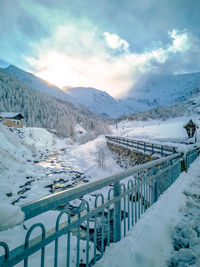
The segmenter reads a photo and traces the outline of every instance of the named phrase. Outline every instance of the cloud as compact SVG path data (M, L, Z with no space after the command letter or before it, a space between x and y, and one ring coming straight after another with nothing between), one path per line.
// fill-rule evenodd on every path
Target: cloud
M121 38L116 34L111 34L107 32L103 32L105 33L103 35L108 46L113 49L119 49L119 50L121 49L125 51L127 51L129 47L129 43Z
M116 97L120 97L129 91L134 85L140 79L145 75L151 73L156 73L179 72L185 63L185 55L189 53L195 46L199 47L198 38L194 37L191 33L185 30L181 30L174 29L168 33L168 43L163 47L159 47L142 53L130 52L128 42L116 34L105 32L102 35L99 29L87 21L81 21L82 29L80 33L79 24L67 25L63 25L56 28L54 36L45 39L41 42L33 45L33 49L38 57L26 57L27 62L35 68L35 73L39 76L61 87L66 85L73 86L88 86L104 90ZM108 48L108 46L114 50L121 50L119 54L112 53Z
M28 69L58 85L91 86L104 90L115 96L123 95L148 73L180 73L200 70L200 60L199 17L199 0L179 0L175 1L167 0L160 4L155 0L145 0L135 1L129 0L113 1L101 0L103 1L81 0L74 1L66 0L55 1L49 0L42 1L38 0L14 0L10 1L0 1L0 13L1 17L0 30L1 41L0 46L0 58L24 68Z
M170 46L168 50L175 53L178 52L186 52L189 48L190 50L190 43L189 34L186 30L182 31L178 31L177 29L173 29L170 33L169 31L169 36L172 38L173 42L172 41L172 46Z

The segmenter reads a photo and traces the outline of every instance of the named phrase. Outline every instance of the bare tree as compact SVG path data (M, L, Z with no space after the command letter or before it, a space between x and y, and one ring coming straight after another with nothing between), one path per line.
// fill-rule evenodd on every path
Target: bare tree
M100 167L104 169L105 169L105 161L106 157L105 148L99 145L98 144L97 149L96 156L97 162L99 166Z

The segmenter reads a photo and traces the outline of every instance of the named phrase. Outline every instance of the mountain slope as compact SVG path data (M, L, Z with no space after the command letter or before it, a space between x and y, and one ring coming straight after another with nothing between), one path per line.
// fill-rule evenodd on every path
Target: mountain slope
M196 73L185 74L173 75L152 75L144 80L137 83L129 92L129 97L120 100L120 103L124 106L128 106L130 107L135 106L136 111L143 111L149 109L153 107L162 106L166 106L177 103L181 101L185 100L190 96L191 92L200 85L200 72Z
M27 72L13 65L11 65L6 68L3 68L2 70L15 77L22 82L31 87L41 92L60 99L72 102L72 101L71 97L64 92L64 91L57 87L48 83L48 82L36 76L29 72Z
M49 95L59 99L68 101L79 107L83 105L91 111L99 114L105 117L117 118L122 115L130 114L134 112L141 112L149 110L155 107L168 106L188 99L193 91L200 85L200 72L187 74L175 75L152 75L138 82L129 92L128 96L117 100L105 92L94 88L78 87L73 88L65 87L62 90L55 86L54 86L30 73L24 71L12 65L3 69L2 70L16 77L21 81L29 86Z
M65 90L75 101L74 103L78 103L87 107L88 109L100 114L106 117L110 117L114 118L118 117L123 114L123 112L120 108L118 101L117 101L111 96L107 93L103 91L93 88L79 87L75 87L77 88L64 88Z
M200 84L200 72L196 73L177 75L153 75L148 78L144 81L137 84L134 87L129 93L129 97L124 98L116 100L107 93L93 88L86 88L82 87L72 88L67 88L66 92L71 95L76 102L86 106L89 109L98 113L102 115L111 117L116 118L122 115L129 114L135 112L140 112L145 111L151 109L155 107L164 106L168 106L179 102L188 99L192 93Z
M190 92L190 97L186 100L177 103L172 105L166 106L162 106L150 109L150 110L142 112L130 114L128 115L124 115L119 119L123 120L125 119L138 120L145 120L149 118L152 119L161 119L165 120L170 118L181 117L186 116L184 117L192 116L190 117L196 116L200 116L200 86Z
M48 128L57 129L57 132L65 136L73 136L76 125L79 124L85 129L94 133L94 132L103 133L105 130L105 126L96 116L85 109L81 110L73 106L73 104L64 101L58 100L52 97L42 93L24 84L14 77L5 72L0 69L0 111L17 111L21 112L24 116L27 124L31 126L43 127Z
M108 94L105 92L98 90L94 88L86 88L82 87L74 88L73 89L66 86L63 90L53 85L50 85L47 81L41 80L43 79L37 77L31 73L25 71L11 64L8 68L2 68L3 71L12 75L25 84L41 92L57 98L58 99L65 100L70 102L77 106L83 105L90 110L97 113L102 115L105 117L114 117L112 118L118 117L123 114L123 111L119 112L120 108L118 102Z

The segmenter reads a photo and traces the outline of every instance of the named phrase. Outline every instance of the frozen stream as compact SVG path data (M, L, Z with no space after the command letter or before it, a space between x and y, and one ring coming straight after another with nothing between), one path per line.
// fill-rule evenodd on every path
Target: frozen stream
M35 177L27 174L25 183L19 186L19 189L17 193L18 197L12 201L12 204L23 202L27 200L36 186L40 185L40 189L49 194L61 191L82 184L87 183L89 180L83 173L75 170L64 161L62 157L65 152L65 148L56 152L53 152L46 150L33 155L33 163L37 169L40 168L40 174ZM8 197L13 195L11 193ZM43 174L41 176L41 170Z

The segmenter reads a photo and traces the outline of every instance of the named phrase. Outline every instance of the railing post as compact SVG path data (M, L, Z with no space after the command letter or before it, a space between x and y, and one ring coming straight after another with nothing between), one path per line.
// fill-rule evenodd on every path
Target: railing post
M152 154L154 154L154 145L152 143Z
M186 153L185 161L186 171L187 173L189 166L189 160L188 153Z
M144 141L144 154L146 151L146 145Z
M187 166L186 159L186 155L183 154L182 160L181 163L181 172L186 171L187 173Z
M114 242L119 242L117 241L121 240L121 203L120 198L116 203L115 201L114 208L114 212L115 210L114 215ZM118 182L114 183L114 197L116 197L120 196L121 189L120 184L121 183Z
M173 163L171 159L170 161L170 165L171 167L170 172L171 178L170 185L173 184L174 180L174 167L172 167Z
M163 156L163 146L161 146L161 156Z
M156 202L158 198L158 185L157 176L154 184L154 201L152 202ZM157 171L157 169L154 165L153 170L153 175L156 175Z

